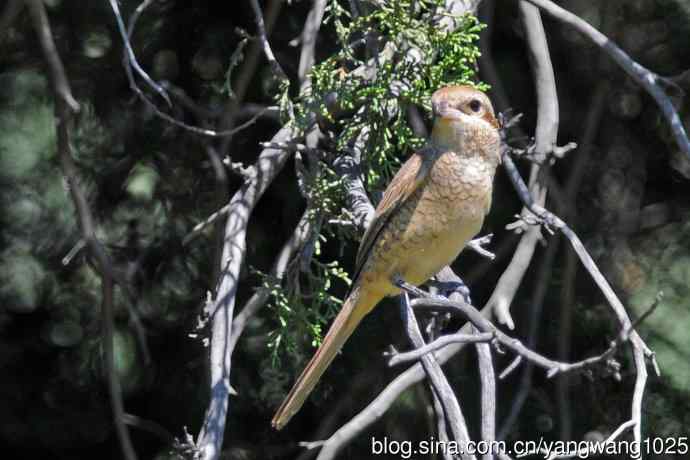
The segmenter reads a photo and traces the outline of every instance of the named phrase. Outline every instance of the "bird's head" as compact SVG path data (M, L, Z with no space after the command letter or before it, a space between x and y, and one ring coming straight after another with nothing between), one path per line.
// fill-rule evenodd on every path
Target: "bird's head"
M495 116L492 105L486 94L470 86L450 86L437 90L432 96L432 106L434 117L434 125L432 135L432 141L440 147L450 148L466 153L481 151L481 152L491 156L498 155L499 135L499 124Z

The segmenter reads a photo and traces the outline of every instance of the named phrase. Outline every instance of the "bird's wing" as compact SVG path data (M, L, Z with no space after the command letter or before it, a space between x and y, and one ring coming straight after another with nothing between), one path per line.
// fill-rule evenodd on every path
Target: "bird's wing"
M430 149L425 149L412 155L398 171L386 189L380 202L376 208L374 216L364 235L359 247L356 260L356 268L353 279L353 283L357 278L362 268L381 231L395 212L415 191L427 178L432 161L425 161L424 156L434 154Z

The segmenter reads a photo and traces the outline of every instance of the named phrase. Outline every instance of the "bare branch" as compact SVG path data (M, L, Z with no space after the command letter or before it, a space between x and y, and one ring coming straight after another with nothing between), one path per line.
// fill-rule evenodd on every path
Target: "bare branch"
M80 108L79 104L73 96L68 81L63 63L60 57L53 39L50 24L44 7L34 0L24 0L30 9L35 29L40 41L44 56L49 67L49 73L52 81L55 94L75 113L79 112Z
M232 129L222 130L216 130L190 125L162 111L155 102L148 97L137 84L132 68L143 78L146 83L165 99L169 106L173 106L166 89L167 85L162 85L153 81L141 67L138 62L132 46L131 41L138 19L147 7L151 4L154 0L144 0L135 10L131 16L127 28L125 26L116 0L110 0L111 7L115 16L125 48L123 63L130 87L140 100L150 108L156 116L177 127L196 134L213 138L227 138L254 124L263 113L256 114L248 121ZM189 106L189 102L184 105Z
M114 366L113 332L114 328L113 305L113 268L112 263L96 236L94 220L85 195L79 183L77 168L72 158L70 134L69 129L73 112L77 112L80 107L72 95L68 80L65 74L64 67L53 40L50 24L42 0L26 0L36 31L39 36L44 56L49 65L49 72L55 98L57 148L62 170L68 184L70 192L77 214L82 237L86 243L90 253L97 263L97 269L101 277L102 299L101 309L104 358L104 366L107 378L111 406L113 411L113 420L124 457L128 460L136 460L137 456L132 445L129 433L123 421L124 410L120 384Z
M489 234L482 237L476 238L468 242L466 246L474 251L481 256L493 261L497 257L493 252L486 250L483 246L490 243L493 238L493 234Z
M542 23L538 12L521 1L520 12L524 26L530 59L534 75L538 106L535 152L542 161L555 149L559 122L557 91L555 85L555 79ZM503 273L487 304L493 308L499 322L511 329L515 327L510 311L510 307L534 254L536 245L541 238L540 227L530 226L524 233L515 251L508 267ZM488 53L489 48L488 37L482 42L485 55L483 59L484 66L491 83L498 91L499 101L505 110L508 105L507 96L502 90L502 85ZM546 199L546 191L540 164L532 164L529 181L531 194L543 205ZM492 16L494 5L492 0L488 6L488 15ZM522 216L526 215L528 210L522 209Z
M393 353L387 364L392 367L400 364L418 360L424 355L437 350L453 343L467 343L488 342L493 341L495 337L493 333L474 334L457 333L443 335L432 342L415 349L408 352L397 353Z
M244 183L230 200L227 219L225 226L224 244L221 265L222 269L215 298L207 313L212 322L210 359L211 377L211 400L206 412L204 423L197 440L198 448L204 460L216 460L220 454L228 409L228 399L230 390L231 352L228 342L232 334L231 326L239 276L246 251L246 236L248 220L254 207L287 160L289 152L277 149L264 149L255 163L256 173L255 178ZM286 142L292 140L296 134L293 127L283 127L273 138L273 142Z
M508 375L520 365L522 361L522 356L518 355L501 373L499 376L499 380L505 379Z
M617 45L602 33L585 21L572 13L560 7L548 0L525 0L535 5L556 19L574 28L584 35L604 51L629 75L649 93L658 105L668 122L680 150L690 157L690 143L680 118L671 100L660 86L663 81L661 77L635 61Z
M155 82L143 69L138 62L130 42L133 28L139 16L154 0L144 0L133 13L129 32L126 28L120 12L117 0L110 0L109 2L115 16L117 25L125 48L125 64L129 69L130 65L146 83L167 102L168 106L172 106L172 103L165 89Z
M423 366L443 407L444 414L456 442L466 445L470 440L468 429L457 398L439 365L432 354L422 354L421 361ZM400 307L408 338L415 348L422 348L425 344L412 310L407 292L403 292L400 298ZM469 460L476 460L475 456L460 451L461 458Z
M537 124L535 132L535 152L539 157L540 162L545 161L548 154L553 152L557 141L559 122L559 106L554 73L547 41L541 17L537 8L521 0L519 4L519 11L526 38L528 54L533 74L535 91L537 96Z
M544 356L534 351L519 340L502 332L477 309L461 300L452 301L439 297L431 296L425 292L420 290L413 293L424 296L412 300L410 304L413 309L420 311L446 312L456 315L460 315L467 319L483 334L492 334L496 343L515 353L527 361L545 370L548 378L567 373L586 370L594 366L605 362L615 351L620 344L631 339L632 330L622 329L617 340L605 351L599 355L572 363L561 362ZM447 342L444 346L449 347Z
M262 11L260 6L257 0L249 0L253 10L259 34L259 39L265 55L270 65L273 72L282 80L288 81L288 77L276 59L270 46L268 39Z
M305 22L301 38L302 44L299 63L298 76L301 83L306 80L308 71L313 67L314 60L316 40L323 18L327 1L325 0L314 0L313 5L309 13Z
M492 356L489 344L483 343L478 343L475 347L477 351L478 363L481 386L481 439L491 446L491 442L496 439L496 382ZM495 452L489 449L482 457L483 460L493 460ZM476 335L481 335L479 333L475 331Z
M375 210L369 199L361 179L360 162L360 157L356 151L350 155L345 154L340 156L336 161L335 166L336 172L343 177L348 195L348 205L354 217L356 224L361 228L367 228L373 218Z
M630 328L631 322L623 305L576 234L559 218L534 202L526 191L527 189L512 161L508 155L504 155L504 165L509 172L509 176L519 195L530 211L547 225L560 231L567 237L582 263L606 298L623 328ZM645 358L649 358L656 369L659 369L653 353L639 336L636 331L632 331L630 340L632 345L637 375L636 380L632 406L632 420L636 420L635 435L635 440L641 442L641 435L642 400L647 378L647 374Z
M288 264L296 252L308 241L313 229L313 222L309 215L310 211L306 210L295 228L293 233L276 258L272 269L271 274L275 279L280 280L284 277ZM259 288L254 294L246 303L242 309L235 317L232 323L231 336L229 343L230 352L233 351L249 319L255 315L257 311L263 307L269 299L270 295L269 289Z

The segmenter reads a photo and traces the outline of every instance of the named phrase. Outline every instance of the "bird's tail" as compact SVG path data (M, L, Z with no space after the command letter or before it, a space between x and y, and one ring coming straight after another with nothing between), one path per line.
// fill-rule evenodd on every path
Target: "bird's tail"
M366 294L357 286L352 291L344 303L343 307L335 319L321 345L303 371L272 419L272 427L278 430L282 429L294 415L298 412L313 389L338 352L365 315L375 306L379 299L374 296Z

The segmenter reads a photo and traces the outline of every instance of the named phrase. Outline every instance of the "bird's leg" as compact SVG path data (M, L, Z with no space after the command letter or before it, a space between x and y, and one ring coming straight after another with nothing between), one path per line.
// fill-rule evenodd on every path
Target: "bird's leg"
M447 298L437 294L430 293L408 283L399 275L395 275L391 280L393 284L403 290L402 295L411 294L418 297L429 298L439 298L443 300L448 300ZM429 320L425 328L425 331L430 340L434 340L437 336L442 328L446 323L434 313ZM447 313L445 317L451 317Z
M425 298L433 297L431 294L405 281L400 275L394 275L391 280L392 284L406 292L415 296Z
M435 299L448 300L448 296L442 295L446 292L452 293L459 289L466 289L469 297L469 291L464 283L446 283L452 285L452 289L448 289L447 291L439 291L441 294L435 294L421 289L407 282L399 275L394 275L391 281L393 285L412 295L418 297ZM463 295L465 299L470 298ZM440 284L446 284L445 282Z

